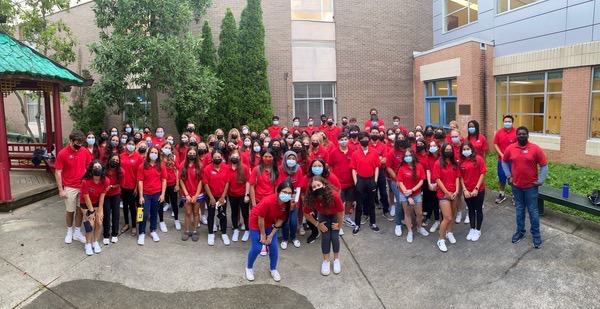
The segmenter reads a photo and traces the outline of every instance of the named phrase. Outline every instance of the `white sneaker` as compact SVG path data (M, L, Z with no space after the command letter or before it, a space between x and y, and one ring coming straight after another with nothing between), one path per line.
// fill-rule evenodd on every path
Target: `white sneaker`
M109 238L103 238L103 244L105 245L109 245L110 241Z
M335 274L339 274L341 271L341 265L339 259L335 259L333 262L333 273Z
M171 216L172 217L176 216L175 215L173 210L172 209Z
M260 255L262 256L266 256L267 254L267 250L265 245L263 245L261 249Z
M406 238L408 243L412 243L413 241L413 232L411 231L410 230L407 234L407 238Z
M395 230L395 235L399 237L402 236L402 226L400 225L396 225Z
M164 222L160 222L159 225L161 231L165 233L168 231L167 228L166 223Z
M299 248L301 246L301 242L297 239L293 240L293 245L297 248Z
M473 241L477 241L480 237L481 235L481 231L476 230L475 229L471 240Z
M111 239L112 244L113 243L117 243L118 241L118 237L117 236L113 236Z
M424 227L426 227L428 224L429 219L428 221L428 219L424 219L422 222L421 226Z
M321 270L321 274L325 276L328 276L330 274L331 268L330 261L326 260L325 259L322 263Z
M249 237L249 233L250 235L249 231L245 231L242 237L242 242L244 242L248 241Z
M417 229L417 232L424 236L428 236L429 234L425 228L421 227Z
M470 230L467 236L466 235L466 239L470 241L471 240L472 240L474 229L470 229Z
M201 223L205 225L208 225L207 218L205 215L202 215L200 218Z
M181 225L179 221L180 220L175 220L175 222L174 222L176 230L179 230L177 231L181 230Z
M343 236L344 234L344 232L342 228L340 228L339 231L339 236Z
M246 276L247 280L252 281L254 281L254 278L253 269L246 268L245 271Z
M230 245L230 240L227 234L222 234L222 239L225 246L226 244L226 246Z
M396 212L396 207L395 205L391 205L390 210L390 215L395 216Z
M155 232L151 232L150 234L154 242L159 242L160 240L160 239L157 233L156 234L156 230Z
M440 225L440 222L439 221L435 221L433 225L431 227L429 231L431 233L432 233L436 232Z
M201 222L198 222L197 225L198 228L202 227L201 226Z
M356 225L354 221L352 221L349 217L345 217L347 218L344 218L343 223L348 226L350 227L354 227Z
M305 231L304 227L301 225L300 226L298 230L298 233L302 236L304 236L306 232Z
M92 244L85 244L85 251L88 256L90 256L94 254L92 247Z
M138 245L143 246L145 242L145 234L140 234L138 237Z
M163 208L163 212L165 212L169 210L171 206L170 203L165 203L164 207Z
M462 218L462 213L460 210L456 215L455 223L457 223L457 224L461 222Z
M278 271L276 270L271 270L271 275L274 280L274 281L279 282L281 279L281 277Z
M209 234L207 239L208 245L213 246L215 242L215 235L213 234Z
M445 240L443 239L437 241L437 245L440 251L441 250L443 252L447 252L447 248L445 242Z
M75 232L73 235L73 239L79 241L83 243L86 243L86 239L84 235L80 232Z
M70 244L72 243L73 239L73 234L72 230L68 230L68 231L65 237L65 243Z
M239 238L239 231L240 230L236 229L233 231L232 240L233 242L237 242Z
M121 200L119 207L122 209L123 207L123 203Z
M98 253L97 254L101 252L102 251L100 246L98 242L93 242L92 245L94 253Z
M470 223L470 219L468 215L468 213L465 217L464 222L464 224L469 224Z
M446 238L448 238L448 239L451 244L455 244L456 242L456 240L452 232L447 232L446 234Z
M282 250L286 250L288 245L288 242L286 241L282 241L280 245L280 246Z

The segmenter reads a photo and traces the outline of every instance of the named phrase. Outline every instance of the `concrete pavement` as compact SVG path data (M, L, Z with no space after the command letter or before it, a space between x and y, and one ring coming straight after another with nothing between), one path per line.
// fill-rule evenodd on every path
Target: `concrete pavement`
M341 251L342 274L323 277L320 273L320 239L309 245L305 243L306 236L300 236L302 248L289 247L280 253L278 268L282 276L281 283L275 283L268 274L268 257L259 257L255 266L256 281L249 283L243 275L249 244L240 242L225 247L218 236L214 247L207 246L205 225L200 230L200 242L182 242L169 214L165 214L169 233L159 232L162 241L154 244L148 236L144 247L137 246L135 238L128 234L120 235L118 244L103 246L103 252L87 258L80 243L64 244L64 203L56 196L0 216L0 307L66 308L147 307L190 307L247 308L259 306L270 308L294 306L298 308L333 308L470 307L570 307L593 308L600 304L600 271L597 263L600 252L600 226L592 222L548 210L542 221L543 249L533 249L530 234L518 244L512 244L509 239L514 231L514 211L509 202L499 206L493 204L492 194L488 194L484 211L483 235L478 242L465 241L469 226L461 223L455 229L457 244L449 244L449 252L443 253L436 248L437 233L426 237L416 234L413 244L405 242L406 228L402 238L394 236L394 224L377 215L382 234L376 234L366 227L355 237L346 226Z

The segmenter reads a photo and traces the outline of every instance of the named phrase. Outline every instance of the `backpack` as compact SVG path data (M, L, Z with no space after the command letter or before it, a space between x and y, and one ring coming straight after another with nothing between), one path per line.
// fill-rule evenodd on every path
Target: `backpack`
M45 153L47 152L43 149L38 149L35 149L32 155L32 159L31 160L35 167L39 166L43 160L43 155L47 154Z
M598 206L600 207L600 190L593 190L592 194L587 196L589 200L593 205Z

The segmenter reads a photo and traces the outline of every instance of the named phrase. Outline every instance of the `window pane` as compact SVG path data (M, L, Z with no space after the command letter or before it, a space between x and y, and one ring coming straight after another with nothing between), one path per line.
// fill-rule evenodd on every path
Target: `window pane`
M509 96L509 107L508 114L529 113L544 113L544 95L516 95L514 96Z
M478 10L471 7L469 10L470 15L469 16L469 22L473 22L478 20Z
M457 119L456 116L456 102L445 102L445 120L443 124L445 125L449 124L449 122Z
M292 19L312 20L321 20L322 15L320 11L309 12L305 11L293 11L292 14Z
M291 4L292 8L291 6L292 11L319 11L320 13L321 7L321 0L292 0Z
M429 103L428 101L429 115L429 119L430 123L435 124L440 124L440 103L437 101L430 101Z
M502 128L503 126L503 118L507 113L507 97L503 95L498 95L496 98L496 102L497 124L496 128Z
M446 17L446 30L449 31L464 25L468 24L468 10L465 8L453 13L452 13Z
M537 74L517 76L513 76L509 77L510 86L509 87L510 94L523 93L533 93L544 92L545 84L545 74L541 73L542 74Z
M309 116L313 117L315 119L319 120L322 113L321 99L309 99L308 102L308 110Z
M600 93L593 93L592 98L591 119L591 123L590 136L593 138L600 138Z
M433 96L433 84L432 82L428 82L427 84L426 82L426 96Z
M457 80L451 80L451 95L453 96L457 96L458 94L457 84Z
M307 98L308 96L307 89L307 85L303 84L298 84L294 85L294 98Z
M319 84L308 84L308 97L311 98L321 98L321 85Z
M593 85L592 90L600 90L600 68L596 68L594 69L593 78Z
M543 133L543 129L544 115L514 115L515 120L514 125L515 129L520 126L526 126L531 133Z
M324 114L328 115L326 116L334 117L334 100L332 99L325 99L327 100L323 100L324 110Z
M300 118L300 124L303 126L307 125L308 114L307 105L307 100L294 100L295 113L294 116Z
M446 14L449 14L453 12L466 7L467 5L467 1L462 1L446 0Z
M448 96L448 82L446 81L437 81L439 82L435 82L435 95L438 96Z
M325 98L333 98L334 96L333 85L332 83L328 83L326 84L322 84L322 97Z
M548 76L548 92L562 92L562 83L563 79L562 72L557 72L553 73L549 73Z
M499 77L497 78L496 79L496 93L499 94L507 94L507 78L505 77Z
M500 13L504 12L508 10L508 4L509 0L498 0L497 3L497 12Z
M546 112L547 118L546 116L547 121L546 126L546 134L560 134L561 109L562 95L560 94L554 94L552 95L548 95L548 103Z
M510 0L510 9L513 9L526 5L536 2L538 0Z

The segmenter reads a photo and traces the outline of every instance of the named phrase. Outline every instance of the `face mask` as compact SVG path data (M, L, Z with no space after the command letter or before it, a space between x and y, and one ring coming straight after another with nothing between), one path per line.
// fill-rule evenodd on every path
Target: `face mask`
M233 139L237 139L238 137L238 135L236 134L232 134L231 137Z
M282 130L282 134L284 135L288 133L288 130Z
M388 136L389 141L390 140L394 140L396 136L393 134L389 135Z
M504 128L507 129L511 129L512 127L512 123L510 122L504 122Z
M348 144L348 140L341 140L343 141L339 141L338 144L343 147L346 147Z
M370 118L372 121L376 121L378 118L376 114L372 114Z
M352 138L357 138L358 136L358 132L352 132L348 135Z
M289 202L291 199L291 194L287 194L283 192L279 193L279 196L278 196L281 201L285 203Z
M254 152L258 153L259 152L261 151L261 147L259 146L254 146L253 148Z
M134 138L134 142L136 145L142 140L140 138Z
M399 122L395 121L393 123L394 126L399 126Z
M119 143L118 141L111 141L111 146L116 147L120 144Z
M379 135L371 135L371 140L375 141L379 140Z
M140 154L145 154L147 150L147 148L139 148L138 151Z
M198 153L203 154L204 154L208 153L208 149L202 148L204 149L198 149Z
M528 136L524 135L521 135L517 136L517 141L518 139L519 144L523 144L527 142L528 140Z
M244 141L244 143L243 143L245 147L249 147L251 144L251 142L249 141Z
M126 146L127 150L131 152L135 150L135 145L128 145Z
M222 158L216 158L212 160L213 164L218 165L222 163Z
M217 137L218 140L222 140L224 136L223 134L218 134Z
M189 127L188 126L187 131L191 133L194 132L195 128L193 127Z
M189 143L190 146L197 147L198 145L199 144L195 141L193 141Z
M152 142L151 141L147 141L146 143L148 147L152 146Z
M293 167L297 164L296 161L297 160L287 160L286 163L288 167Z
M316 175L321 175L323 172L323 167L317 167L313 166L311 169L312 173Z
M122 140L121 138L121 143L124 144L128 141L126 140L128 139L124 138Z
M293 124L296 128L297 127L300 125L300 122L298 121L294 121Z
M326 123L327 119L325 118L321 118L321 121L324 125Z
M169 155L171 154L171 150L169 149L165 149L167 148L163 149L162 150L163 154L168 156Z
M295 146L297 147L292 147L292 149L294 152L299 153L302 151L302 147L299 147Z
M209 147L214 147L215 142L213 141L212 141L208 143Z
M406 163L410 163L414 161L413 160L412 156L406 156L405 155L404 160Z
M102 168L93 168L92 173L95 176L101 176L102 174Z
M416 141L416 137L412 136L410 136L409 135L408 140L413 143Z
M433 131L426 131L425 134L426 138L427 137L433 136Z
M153 161L158 159L158 154L154 153L150 153L149 156L150 160L154 160Z
M466 157L470 157L472 153L472 151L470 150L463 150L462 153L462 155Z
M103 142L107 140L109 138L107 136L103 135L100 136L100 141Z
M468 130L468 131L470 134L474 134L476 131L477 130L473 127L469 127Z
M130 128L125 128L125 130L127 133L131 133L132 131L132 129Z
M395 147L398 148L406 148L407 146L407 141L404 139L399 139L395 141Z
M425 150L425 145L417 145L416 148L417 151L420 152L424 150Z
M275 152L279 152L281 149L281 147L279 146L273 146L272 148Z
M442 139L444 138L444 134L440 132L436 132L434 137L436 138L434 139Z
M315 123L313 121L309 121L308 124L310 126L311 126Z
M258 136L256 135L251 135L251 139L254 140L258 138Z
M168 143L172 145L173 145L173 140L167 140Z
M378 125L378 121L372 121L372 126L373 126L377 127Z
M266 149L269 145L269 142L264 142L263 144Z
M73 142L73 146L75 150L79 150L82 146L83 145L74 144Z
M451 151L445 151L444 153L444 157L447 158L452 158L454 155L455 154Z
M316 188L318 189L313 190L313 194L316 196L322 196L324 192L324 188L322 187L320 188Z
M95 139L92 138L90 139L85 140L87 141L88 145L94 145L95 143Z
M438 148L436 147L430 147L429 149L430 153L435 154L438 150Z
M242 133L244 134L248 134L248 129L242 129Z
M311 143L313 147L318 147L319 146L319 142L317 141L312 141Z
M342 125L345 126L349 123L346 121L342 121Z
M333 126L333 122L331 121L327 121L327 125L331 126L332 124Z
M279 121L273 121L273 125L277 126L278 124L279 126Z
M182 142L183 143L188 143L189 139L185 138L187 139L183 139L181 140Z
M236 148L236 146L230 145L232 146L228 146L228 150L231 151L235 150Z
M187 157L188 161L194 161L198 158L197 157L196 155L192 155L188 154Z
M287 144L290 145L294 142L294 139L286 139Z
M116 161L110 161L109 163L109 167L114 168L115 168L119 167L120 163Z
M459 137L451 137L452 143L457 144L461 141L460 140Z
M263 158L263 161L265 165L269 165L272 164L273 160L273 158Z
M232 164L236 164L239 163L240 159L237 157L232 157L231 159L230 157L230 161Z
M119 133L118 132L114 131L111 131L111 136L115 136Z
M361 140L360 143L362 147L367 147L369 145L369 141L367 140Z

